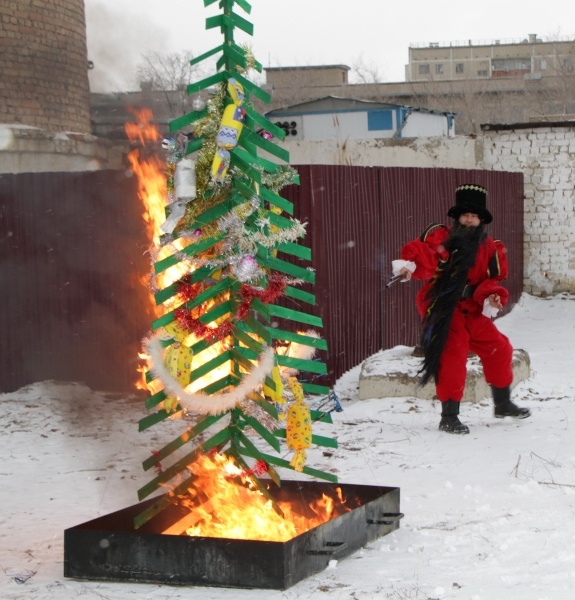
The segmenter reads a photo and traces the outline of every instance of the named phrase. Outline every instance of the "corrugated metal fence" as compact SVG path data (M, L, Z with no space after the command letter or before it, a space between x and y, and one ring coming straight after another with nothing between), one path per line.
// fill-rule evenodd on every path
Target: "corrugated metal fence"
M443 169L326 166L298 166L302 185L285 188L283 195L293 200L296 206L296 218L309 223L307 244L312 248L313 266L317 272L315 290L318 301L317 311L324 321L323 337L327 338L329 350L323 358L328 363L330 383L377 351L397 345L416 345L420 335L420 320L415 309L415 295L421 283L398 284L388 290L385 286L391 274L391 261L399 256L402 244L418 236L432 222L451 223L446 216L448 208L454 204L454 190L459 184L471 182L485 186L489 190L488 205L494 217L493 223L488 226L489 235L504 241L507 247L511 273L505 285L510 291L510 306L517 301L522 291L523 267L523 174L513 173Z
M0 175L0 280L3 300L0 310L0 392L12 391L24 385L46 379L82 381L94 389L117 391L133 390L141 338L148 332L153 316L144 282L149 270L145 232L134 179L127 179L124 172L103 171L90 173L55 173ZM302 185L286 187L282 194L295 202L296 217L309 224L305 244L311 247L317 279L314 289L318 305L311 310L324 319L323 337L328 341L329 351L320 358L328 364L329 374L323 381L329 384L373 353L398 344L415 345L419 336L419 320L414 307L416 282L385 289L393 260L405 241L417 237L429 222L444 221L456 185L471 181L484 185L490 190L489 207L495 216L489 232L505 241L509 250L511 302L515 302L521 293L523 266L523 179L521 174L437 169L323 166L298 166Z

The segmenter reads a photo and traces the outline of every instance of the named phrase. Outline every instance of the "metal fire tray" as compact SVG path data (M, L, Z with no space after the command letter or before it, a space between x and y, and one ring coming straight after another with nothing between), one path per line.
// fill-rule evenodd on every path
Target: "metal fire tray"
M330 560L344 558L370 542L397 529L402 515L399 511L399 488L360 485L294 481L283 481L276 495L277 500L296 502L304 514L307 506L325 494L336 498L335 488L340 488L352 510L287 541L277 542L161 534L172 524L183 517L186 511L178 506L170 506L138 529L134 529L133 518L159 499L157 497L64 530L64 576L79 579L245 588L286 589L303 579L326 568Z

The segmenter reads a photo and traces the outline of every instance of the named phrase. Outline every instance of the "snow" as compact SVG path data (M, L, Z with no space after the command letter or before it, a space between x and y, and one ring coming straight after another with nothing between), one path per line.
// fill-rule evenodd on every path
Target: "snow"
M499 328L531 356L531 377L514 388L514 401L533 410L530 420L494 419L489 401L462 405L461 420L470 426L470 436L455 436L438 431L439 403L410 397L358 400L359 365L343 376L335 387L345 411L335 414L328 434L339 438L339 448L326 457L320 448L309 453L308 465L337 472L341 482L400 487L403 518L399 529L340 561L331 560L327 568L284 591L207 588L76 580L63 577L63 530L136 503L136 490L151 478L140 466L155 445L169 438L158 425L153 433L138 433L137 424L145 409L139 399L92 391L80 383L48 381L29 385L19 391L0 395L0 404L4 417L0 447L5 460L0 468L0 596L3 600L20 599L178 600L183 598L275 600L299 598L425 600L451 599L480 600L572 600L575 587L575 444L571 424L575 424L575 379L572 374L575 339L575 296L563 294L543 299L524 295L510 313L497 321Z

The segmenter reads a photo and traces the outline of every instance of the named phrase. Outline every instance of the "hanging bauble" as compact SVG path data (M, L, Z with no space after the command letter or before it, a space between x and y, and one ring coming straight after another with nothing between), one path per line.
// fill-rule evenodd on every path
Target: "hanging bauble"
M202 96L195 96L192 102L192 106L195 111L201 111L206 105L205 101L200 97Z
M248 255L241 258L234 267L233 270L234 274L238 280L244 282L249 281L257 275L259 271L259 266L256 259L252 256Z

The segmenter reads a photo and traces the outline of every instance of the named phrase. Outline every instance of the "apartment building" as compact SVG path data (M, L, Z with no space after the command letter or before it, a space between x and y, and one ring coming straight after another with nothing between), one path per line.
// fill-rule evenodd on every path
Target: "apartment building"
M541 79L542 77L563 75L573 72L575 68L575 38L542 39L535 34L529 34L526 38L517 40L461 41L444 43L434 42L423 44L411 44L409 50L409 63L406 67L406 82L428 81L487 79L509 77L528 79Z

